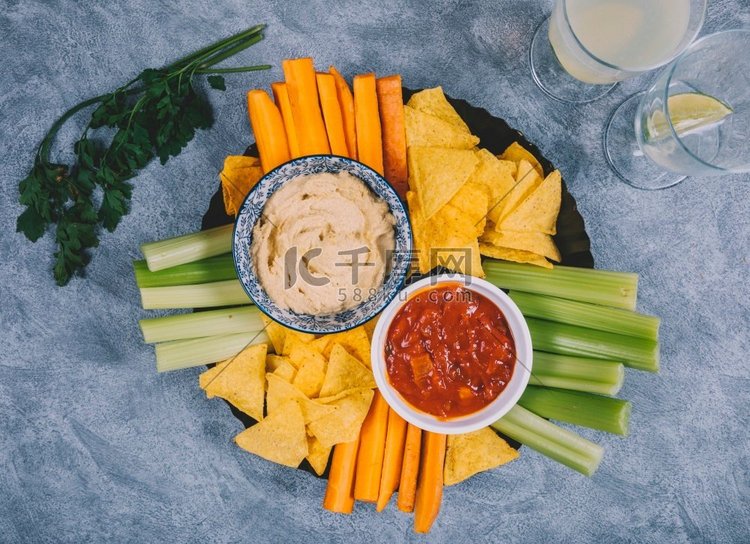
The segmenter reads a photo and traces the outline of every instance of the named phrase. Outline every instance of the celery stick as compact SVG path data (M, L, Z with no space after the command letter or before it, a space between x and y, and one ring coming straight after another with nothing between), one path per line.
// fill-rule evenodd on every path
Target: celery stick
M627 435L631 408L631 403L624 400L581 392L539 387L529 385L519 401L521 406L540 416L581 426L621 435Z
M232 255L225 254L173 267L155 272L150 271L145 260L133 261L137 286L141 288L160 287L206 283L233 279L237 277Z
M264 330L247 332L167 342L154 345L158 372L170 371L218 362L233 357L248 345L268 342L268 337Z
M631 310L635 309L638 279L637 274L561 266L555 266L552 270L526 264L504 262L488 259L483 262L486 279L498 287L586 302Z
M530 380L531 384L609 395L614 395L618 393L624 383L624 365L618 362L569 356L535 351L533 362L533 371Z
M528 293L512 290L509 294L524 315L577 326L616 333L624 335L657 340L660 320L656 317L618 308L613 308L582 302L568 300L560 298Z
M141 251L146 260L149 270L153 272L188 263L231 252L232 248L233 225L230 224L195 233L158 241L142 244Z
M587 476L592 476L600 464L603 454L602 447L572 432L555 425L520 406L516 405L502 418L491 425L494 429L560 463Z
M239 281L239 279L192 285L161 287L140 288L143 309L168 309L191 308L203 308L251 304L251 300L245 292Z
M620 361L630 367L653 372L657 372L659 368L659 347L656 341L578 327L565 324L531 318L526 319L531 335L534 349L546 352L599 359Z
M264 326L260 312L256 306L244 306L208 311L139 320L140 326L146 343L164 342L168 341L261 330Z

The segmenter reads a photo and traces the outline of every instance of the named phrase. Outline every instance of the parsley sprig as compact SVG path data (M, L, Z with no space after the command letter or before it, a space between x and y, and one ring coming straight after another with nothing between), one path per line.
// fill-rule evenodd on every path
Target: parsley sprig
M146 69L135 78L113 92L88 99L65 112L51 127L38 147L31 171L19 184L20 201L26 208L17 219L17 230L34 243L53 227L56 244L53 272L58 285L66 285L73 276L82 274L91 257L90 250L98 245L101 227L111 232L128 212L132 191L131 179L156 156L163 164L176 155L193 139L196 130L209 128L213 123L212 111L207 99L196 90L193 84L196 75L206 74L210 88L225 90L224 74L270 69L269 65L245 66L233 68L214 68L217 64L262 40L264 25L257 25L193 53L161 69ZM70 165L52 162L49 157L55 137L63 125L76 114L95 105L90 119L74 146L75 162ZM92 131L109 126L113 133L108 143L91 138Z

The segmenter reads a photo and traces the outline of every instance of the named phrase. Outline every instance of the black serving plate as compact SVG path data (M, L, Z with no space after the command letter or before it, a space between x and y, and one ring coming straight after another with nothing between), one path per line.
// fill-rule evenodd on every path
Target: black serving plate
M539 160L546 174L555 169L552 163L542 155L537 146L527 140L523 133L509 126L504 120L494 117L484 109L475 107L463 100L448 97L449 101L467 124L473 134L480 138L480 146L495 154L500 154L514 142L518 142ZM590 249L590 240L585 230L585 223L577 208L576 201L567 189L563 177L561 207L557 222L557 233L554 237L555 242L560 251L563 265L590 268L594 268L594 261ZM226 215L224 208L222 191L220 185L212 198L202 221L202 230L232 223L234 218ZM243 424L246 428L253 425L257 422L228 403L232 412ZM253 143L244 153L250 156L257 156L257 149ZM299 468L315 474L311 466L305 460ZM404 99L406 102L415 91L403 88ZM505 437L512 446L518 449L520 444ZM328 468L322 477L327 478Z

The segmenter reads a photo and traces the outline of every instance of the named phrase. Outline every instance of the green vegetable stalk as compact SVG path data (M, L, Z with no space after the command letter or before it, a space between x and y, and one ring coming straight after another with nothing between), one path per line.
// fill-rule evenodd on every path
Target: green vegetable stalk
M53 227L57 249L54 254L54 277L59 285L65 285L76 275L80 275L90 260L90 249L98 246L101 227L111 232L128 212L132 189L131 179L156 156L164 165L170 158L179 154L199 129L209 128L214 122L209 102L194 87L195 75L207 74L210 87L225 90L224 74L269 69L269 65L216 68L217 64L262 40L264 25L257 25L242 32L203 48L163 68L145 70L132 80L114 91L86 100L68 110L53 124L39 145L30 174L19 183L20 203L26 207L17 220L17 230L34 242ZM76 114L90 106L96 106L89 121L74 146L75 162L71 165L55 163L50 159L52 145L61 127ZM90 131L105 127L116 130L108 145L90 138Z

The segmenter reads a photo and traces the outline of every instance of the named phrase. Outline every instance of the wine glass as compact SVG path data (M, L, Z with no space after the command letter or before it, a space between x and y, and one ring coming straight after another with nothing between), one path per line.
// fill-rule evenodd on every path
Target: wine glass
M530 51L530 63L534 81L550 97L569 103L586 103L600 98L606 94L620 81L662 66L672 60L695 39L703 23L707 0L563 0L556 0L551 16L540 25L533 38Z
M678 59L664 69L650 89L627 98L612 114L604 134L604 147L607 159L617 175L625 182L637 188L654 190L673 186L689 175L715 175L750 172L750 30L727 30L696 40Z

